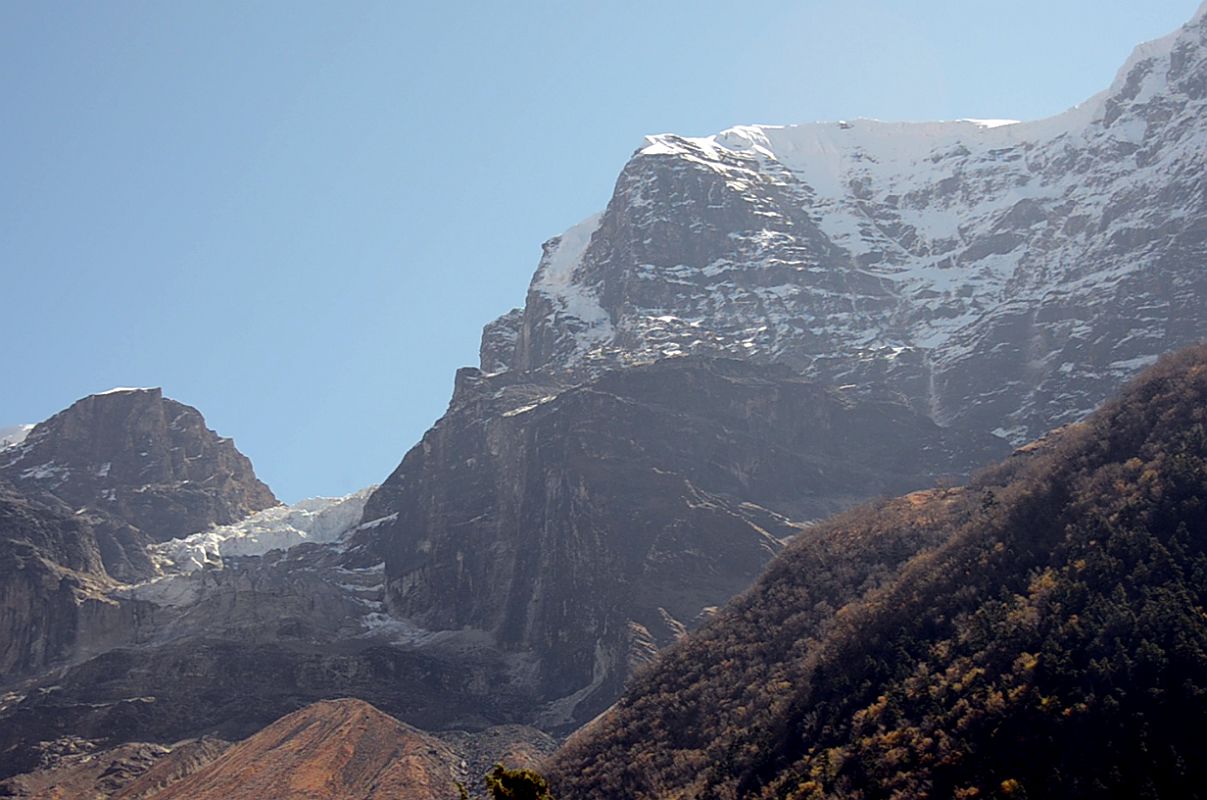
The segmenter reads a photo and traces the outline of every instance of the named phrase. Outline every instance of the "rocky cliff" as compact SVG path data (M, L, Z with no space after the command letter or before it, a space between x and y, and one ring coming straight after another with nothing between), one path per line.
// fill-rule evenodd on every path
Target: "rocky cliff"
M1158 354L1207 338L1207 279L1201 267L1207 252L1203 141L1207 135L1207 29L1202 8L1182 30L1137 49L1108 90L1060 116L1036 122L886 123L868 120L791 126L744 126L701 139L667 134L649 137L623 169L606 209L548 243L524 305L486 327L482 347L483 370L533 370L577 376L616 366L695 352L785 363L828 382L891 388L937 422L1000 432L1018 443L1085 415Z
M903 405L811 383L785 367L730 360L684 358L609 372L568 390L463 371L450 410L367 502L363 536L379 544L385 559L386 597L389 613L430 630L479 630L505 651L529 655L536 694L550 702L538 720L557 727L581 723L610 704L633 667L698 623L704 613L749 585L786 539L801 532L800 522L825 516L864 498L930 485L941 477L963 475L1003 450L999 439L941 428Z
M163 397L158 389L119 390L82 399L0 450L0 683L57 662L80 659L118 645L140 641L152 604L112 595L116 582L148 577L155 573L148 545L234 520L277 503L269 489L256 479L249 461L227 440L208 430L197 410Z
M268 487L258 480L248 459L235 448L233 441L209 430L197 409L163 397L160 389L119 389L85 398L30 430L22 442L0 452L0 478L28 496L51 495L74 509L109 521L98 542L107 572L120 580L150 576L150 566L145 556L146 544L179 538L215 525L232 523L278 502Z

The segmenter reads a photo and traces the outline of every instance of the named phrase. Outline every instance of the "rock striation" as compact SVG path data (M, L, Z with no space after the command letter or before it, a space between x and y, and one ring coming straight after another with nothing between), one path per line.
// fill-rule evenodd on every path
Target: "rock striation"
M789 126L742 126L700 139L669 134L649 137L624 167L606 209L548 243L524 304L485 328L481 368L576 375L683 354L710 354L784 363L827 382L893 389L938 423L999 432L1018 444L1085 415L1159 354L1206 339L1207 235L1203 142L1207 137L1207 26L1202 8L1182 30L1138 48L1106 91L1062 115L1035 122L888 123L869 120Z
M941 428L897 401L872 398L806 381L786 367L733 360L682 358L614 371L565 390L462 371L450 409L367 502L362 536L383 552L388 612L427 630L478 630L503 651L528 655L535 694L548 703L536 720L554 728L574 727L611 703L632 670L752 582L783 542L802 531L800 522L825 516L864 498L932 485L939 478L963 475L1007 449L1001 439Z
M147 544L183 537L216 525L235 523L253 512L279 504L268 487L256 478L250 461L235 448L233 441L209 430L197 409L163 397L161 389L118 389L84 398L32 429L21 443L0 451L0 478L24 494L55 497L72 508L104 520L99 544L106 571L121 580L151 575L145 552Z

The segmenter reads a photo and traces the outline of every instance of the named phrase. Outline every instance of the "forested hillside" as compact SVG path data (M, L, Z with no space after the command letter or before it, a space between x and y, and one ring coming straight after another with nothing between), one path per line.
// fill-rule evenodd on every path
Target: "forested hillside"
M1062 797L1199 797L1207 790L1207 748L1199 730L1207 709L1207 351L1201 346L1164 359L1086 422L1057 432L978 477L968 487L919 493L845 514L798 537L752 590L637 680L617 706L569 742L552 765L553 784L562 798L647 797Z

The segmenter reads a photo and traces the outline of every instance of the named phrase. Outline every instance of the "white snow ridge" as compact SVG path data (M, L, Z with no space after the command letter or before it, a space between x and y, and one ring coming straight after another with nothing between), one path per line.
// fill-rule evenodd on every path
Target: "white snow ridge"
M376 487L370 487L341 498L311 498L290 506L277 506L257 513L238 523L219 527L156 545L152 549L153 555L166 572L191 572L207 567L221 567L223 557L262 555L276 549L285 550L302 543L330 543L339 541L359 524L368 497Z

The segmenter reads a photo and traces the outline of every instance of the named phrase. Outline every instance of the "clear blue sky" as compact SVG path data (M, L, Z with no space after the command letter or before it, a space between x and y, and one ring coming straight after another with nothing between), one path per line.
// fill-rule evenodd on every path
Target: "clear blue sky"
M232 437L282 499L342 493L382 480L446 407L455 367L475 363L483 323L522 302L543 241L605 205L619 169L647 132L705 135L733 125L855 118L1043 117L1081 101L1108 85L1135 43L1170 32L1192 16L1198 0L911 0L808 0L737 3L535 2L51 2L11 0L0 5L0 331L3 365L0 425L41 420L88 393L116 386L162 386L168 395L198 407L217 431Z

